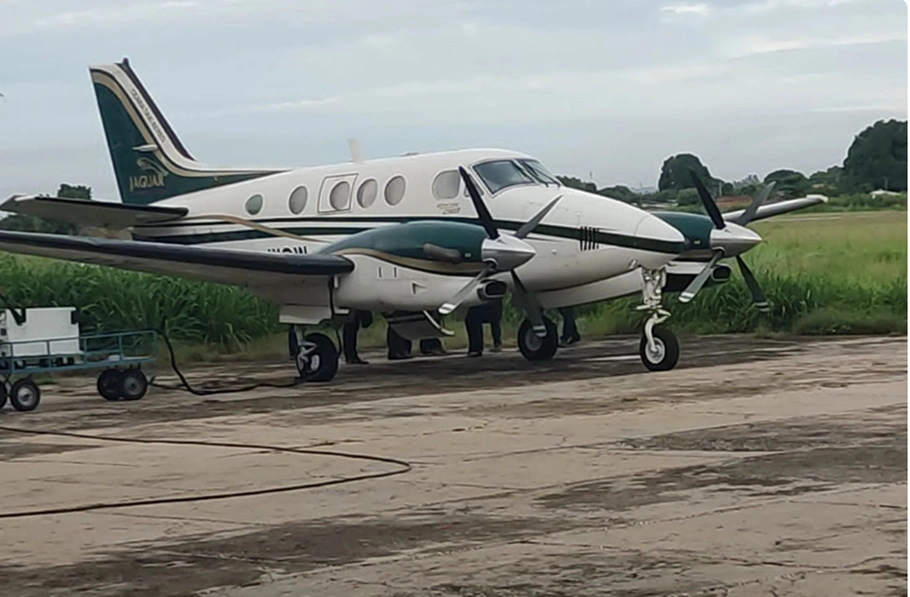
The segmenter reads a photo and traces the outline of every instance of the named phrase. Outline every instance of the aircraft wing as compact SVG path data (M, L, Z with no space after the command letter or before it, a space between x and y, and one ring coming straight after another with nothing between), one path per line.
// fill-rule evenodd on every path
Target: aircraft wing
M794 211L822 203L827 203L828 199L825 195L815 194L799 198L781 201L760 206L751 221L755 221ZM735 221L745 213L744 209L722 214L724 221Z
M329 277L348 273L354 270L354 263L341 256L312 254L306 255L179 245L159 243L8 231L0 230L0 251L107 266L116 268L244 287L265 298L287 296L306 292L307 285L324 290Z
M103 227L122 230L140 224L155 224L179 219L187 214L189 210L184 207L144 205L129 205L121 203L80 199L53 197L14 195L0 205L0 211L36 216L45 219L65 222L78 225Z

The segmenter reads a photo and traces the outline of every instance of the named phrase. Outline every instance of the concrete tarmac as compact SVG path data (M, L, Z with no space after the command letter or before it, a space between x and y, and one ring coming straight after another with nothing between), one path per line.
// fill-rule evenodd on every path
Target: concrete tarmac
M34 413L0 410L0 575L4 595L178 596L257 597L301 596L467 597L629 595L907 595L907 339L903 338L775 339L728 336L684 339L680 364L673 372L647 373L637 358L637 338L620 338L563 349L551 363L529 364L513 350L469 360L461 354L393 363L369 353L370 365L343 367L335 382L201 397L155 387L138 403L107 403L97 395L93 379L67 379L43 387L43 402ZM193 369L187 375L193 385L291 381L292 365L239 364Z

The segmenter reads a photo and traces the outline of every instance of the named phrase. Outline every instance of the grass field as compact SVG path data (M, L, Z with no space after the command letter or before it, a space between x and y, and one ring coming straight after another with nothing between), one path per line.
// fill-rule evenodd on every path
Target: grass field
M771 314L763 315L751 307L749 294L734 262L732 279L722 286L703 289L691 304L679 304L677 295L667 295L664 302L673 315L666 324L681 333L717 333L740 332L822 334L847 333L907 333L907 211L881 211L803 214L756 222L752 227L767 241L744 256L773 306ZM211 359L218 353L242 353L250 358L286 353L285 328L277 323L277 309L238 289L95 267L7 255L0 262L0 285L15 303L33 306L78 305L88 329L130 329L156 327L166 320L167 333L182 345L181 357L188 360ZM638 333L644 316L633 308L641 300L637 296L578 308L581 335L591 337L615 333ZM361 346L384 345L385 327L380 317L372 327L360 333ZM510 345L522 316L507 304L504 315L504 339ZM458 334L445 342L452 348L464 346L464 327L458 320L446 324Z

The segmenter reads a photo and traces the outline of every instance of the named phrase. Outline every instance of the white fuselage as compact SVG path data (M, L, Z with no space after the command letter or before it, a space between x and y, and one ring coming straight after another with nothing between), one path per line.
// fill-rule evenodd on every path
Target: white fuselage
M504 234L513 233L553 198L560 194L563 198L526 240L538 253L517 270L528 289L539 293L544 306L558 306L611 298L617 292L602 283L645 267L653 269L667 264L682 251L683 236L676 229L651 214L620 201L544 181L548 173L530 156L506 150L465 150L296 169L248 181L175 197L157 204L188 207L189 213L177 223L139 226L133 232L138 239L259 251L313 253L334 241L368 229L422 219L455 219L477 223L477 215L456 170L463 165L475 180L490 213ZM359 255L348 258L356 262L358 275L343 277L336 288L336 306L344 308L376 308L377 282L387 282L389 298L380 300L380 308L434 308L465 280L393 266L375 257ZM540 169L537 180L532 178L534 166ZM619 284L625 295L628 281ZM510 285L508 273L499 277ZM602 286L592 294L590 284Z

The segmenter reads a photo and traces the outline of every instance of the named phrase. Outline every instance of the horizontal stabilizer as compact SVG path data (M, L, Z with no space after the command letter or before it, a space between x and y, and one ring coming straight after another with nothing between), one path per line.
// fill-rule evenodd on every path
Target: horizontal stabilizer
M828 203L828 197L818 194L813 194L804 197L781 201L760 206L754 216L750 221L752 222L795 211L823 203ZM734 222L744 214L746 210L739 210L722 214L725 221Z
M64 222L82 226L102 227L115 230L123 230L139 224L156 224L179 219L188 213L188 208L180 207L145 205L127 205L122 203L106 202L91 200L55 197L15 195L0 205L0 211L10 212L18 214L35 216L48 220Z

